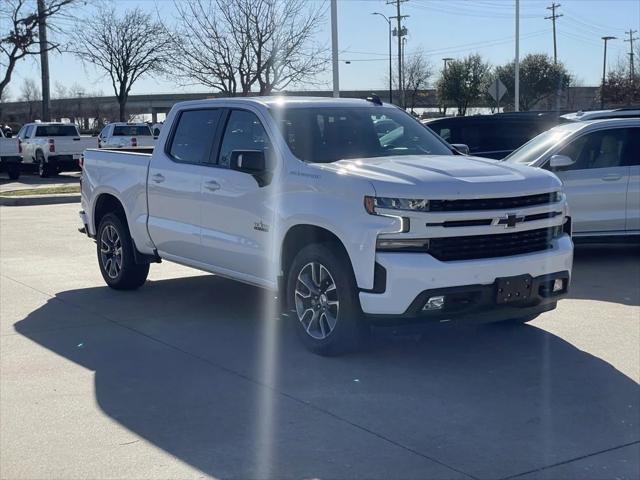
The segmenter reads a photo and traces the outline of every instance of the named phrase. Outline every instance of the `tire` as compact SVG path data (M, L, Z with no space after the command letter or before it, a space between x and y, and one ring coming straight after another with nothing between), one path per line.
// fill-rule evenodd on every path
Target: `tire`
M303 248L295 257L287 274L287 304L294 320L299 338L308 349L315 353L328 356L344 354L357 349L368 330L358 299L358 291L354 275L349 260L344 253L328 244L313 244Z
M110 213L104 216L100 223L96 237L98 262L102 276L109 287L119 290L129 290L136 289L143 285L148 275L149 269L149 263L137 264L135 260L132 240L127 226L117 215Z
M45 160L43 153L39 150L36 154L36 161L38 165L38 173L41 178L48 178L50 175L50 169L48 164Z
M8 175L9 179L14 180L18 180L20 176L20 165L16 163L6 164L6 168Z

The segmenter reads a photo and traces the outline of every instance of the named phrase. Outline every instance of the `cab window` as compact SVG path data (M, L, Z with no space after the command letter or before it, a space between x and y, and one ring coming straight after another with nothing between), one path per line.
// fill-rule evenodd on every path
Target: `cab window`
M220 116L220 110L216 109L203 109L201 110L193 110L183 111L180 115L167 152L174 161L189 163L203 163L207 162L209 158L214 137L217 129Z
M229 168L232 151L240 150L244 151L251 150L258 150L263 152L265 156L265 160L269 163L271 150L269 140L266 132L262 124L256 115L252 112L241 110L232 110L227 123L220 150L218 166Z

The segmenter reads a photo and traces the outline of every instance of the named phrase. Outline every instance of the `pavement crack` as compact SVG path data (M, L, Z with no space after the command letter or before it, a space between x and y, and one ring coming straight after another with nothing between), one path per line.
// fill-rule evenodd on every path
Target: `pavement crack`
M568 464L591 457L606 453L630 446L640 444L640 440L634 441L606 449L576 457L549 465L516 474L510 476L504 477L499 480L508 480L518 478L526 475L531 474L564 465Z

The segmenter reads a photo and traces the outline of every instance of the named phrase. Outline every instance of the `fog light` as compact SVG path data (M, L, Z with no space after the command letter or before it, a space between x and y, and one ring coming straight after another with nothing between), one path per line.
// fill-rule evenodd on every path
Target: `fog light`
M554 293L562 291L564 288L564 280L562 279L555 279L553 285L553 291Z
M443 308L444 306L445 300L444 296L433 296L435 297L430 297L426 303L423 308L423 310L438 310Z

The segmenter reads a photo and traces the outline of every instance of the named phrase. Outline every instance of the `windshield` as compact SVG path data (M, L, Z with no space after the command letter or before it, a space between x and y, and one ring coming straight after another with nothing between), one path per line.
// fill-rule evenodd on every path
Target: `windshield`
M36 137L50 137L73 136L80 136L75 125L45 125L43 126L38 126L36 130Z
M504 161L509 162L529 165L539 158L543 153L556 144L568 134L566 130L553 129L540 134L504 158Z
M279 108L271 111L292 153L302 160L311 163L329 163L344 159L404 155L453 155L452 151L441 139L410 116L397 109L386 107L345 107L341 108L325 107L312 107L308 108ZM384 130L393 127L387 134Z
M115 126L114 129L113 136L151 136L151 132L150 128L146 125L128 125L124 126Z

